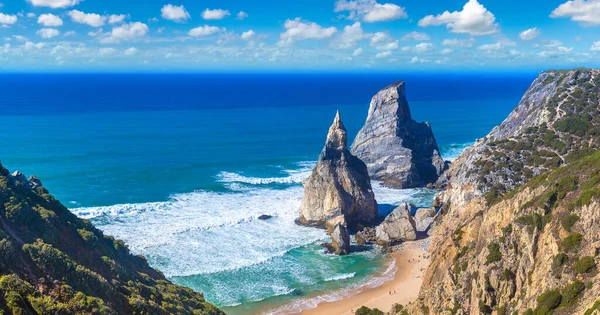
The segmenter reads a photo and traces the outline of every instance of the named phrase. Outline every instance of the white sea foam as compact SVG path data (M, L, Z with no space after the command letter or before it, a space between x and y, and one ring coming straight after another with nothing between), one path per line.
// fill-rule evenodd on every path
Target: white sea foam
M354 273L351 273L339 274L332 277L327 278L324 280L325 282L336 281L344 280L353 278L354 276L355 278L356 273L352 272Z
M282 172L286 174L286 176L278 177L250 177L239 173L229 172L220 172L217 176L217 181L224 183L238 183L254 185L284 184L301 184L303 180L309 176L312 169L316 163L314 162L298 162L299 169L295 169L283 170Z

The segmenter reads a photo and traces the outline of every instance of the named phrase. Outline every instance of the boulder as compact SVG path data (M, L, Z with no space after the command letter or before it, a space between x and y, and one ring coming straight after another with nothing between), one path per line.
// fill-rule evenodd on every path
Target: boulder
M331 245L333 250L336 255L347 255L350 251L350 236L348 231L346 227L341 224L336 225L331 233L332 243Z
M416 212L414 217L416 221L423 221L424 219L431 218L435 217L435 216L437 212L435 207L431 207L427 208L419 208Z
M340 224L354 229L359 224L368 225L375 220L377 213L377 205L371 185L366 165L358 158L351 154L347 147L347 134L338 112L330 129L327 137L326 144L319 157L318 162L311 174L303 183L304 187L304 194L301 205L299 219L299 224L327 228L330 234Z
M394 188L413 188L435 183L447 166L439 153L439 149L431 128L428 123L418 123L412 119L410 109L405 96L405 84L402 80L379 91L372 99L366 123L359 132L351 148L352 153L365 162L372 180L382 181L384 185Z
M406 241L413 241L417 239L417 231L415 222L410 214L410 206L406 203L394 209L376 229L376 240L378 245L392 245L399 242Z

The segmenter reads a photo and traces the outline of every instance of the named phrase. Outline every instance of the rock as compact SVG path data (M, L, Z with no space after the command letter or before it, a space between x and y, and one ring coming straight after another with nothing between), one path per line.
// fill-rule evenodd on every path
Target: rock
M311 226L326 227L331 234L338 223L354 229L358 224L367 225L375 220L377 212L377 206L372 189L366 165L359 159L351 154L347 148L347 134L338 112L328 134L325 146L312 173L304 182L304 193L298 223Z
M405 241L413 241L417 239L416 231L416 225L410 214L410 206L406 203L396 208L392 213L390 213L386 218L376 229L376 240L379 245L392 245L398 242Z
M384 185L394 188L406 188L421 187L428 184L435 183L447 166L439 153L439 149L431 128L428 123L418 123L412 119L408 103L405 96L405 85L404 81L399 81L378 92L372 99L369 110L368 117L364 126L359 132L351 148L352 153L365 162L368 168L371 179L383 181Z
M11 174L12 177L15 181L20 183L26 187L30 187L30 186L29 182L24 174L17 170Z
M421 221L428 218L432 218L435 217L436 213L436 208L434 207L431 207L427 208L419 208L416 212L414 217L416 221Z
M28 181L31 187L34 189L38 187L42 186L42 182L38 179L36 175L32 175L29 179Z
M347 255L350 251L350 236L348 231L346 227L341 224L336 225L331 234L332 241L331 245L336 255Z
M268 220L274 217L270 215L262 215L257 218L260 220Z
M358 245L363 245L377 241L376 240L376 228L372 227L367 227L357 232L354 236L355 240Z

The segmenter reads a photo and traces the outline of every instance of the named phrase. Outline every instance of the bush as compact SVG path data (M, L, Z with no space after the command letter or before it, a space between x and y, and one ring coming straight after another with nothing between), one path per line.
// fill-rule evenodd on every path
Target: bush
M565 238L562 242L562 246L565 250L569 251L578 249L583 239L582 235L578 233L573 233L575 234L571 234Z
M566 306L564 307L575 305L577 301L580 297L585 289L585 285L581 281L577 280L576 281L568 285L563 289L561 306Z
M590 271L596 267L596 265L593 257L589 256L586 256L576 261L575 264L573 268L578 274L582 274L590 272Z
M488 245L488 250L489 252L486 259L486 265L499 261L502 259L502 255L500 251L500 246L497 242L493 242Z
M562 296L559 291L555 290L551 290L546 292L539 296L537 298L538 305L535 311L535 315L541 315L552 314L554 310L560 306L562 300Z
M365 306L360 307L355 313L355 315L384 315L384 313L380 310L376 308L375 309L371 309Z
M551 266L552 270L555 274L559 274L562 269L561 267L568 262L569 258L566 254L562 253L558 253L560 254L555 255Z
M562 219L562 226L564 227L566 231L571 232L572 227L580 220L580 217L574 214L572 214Z

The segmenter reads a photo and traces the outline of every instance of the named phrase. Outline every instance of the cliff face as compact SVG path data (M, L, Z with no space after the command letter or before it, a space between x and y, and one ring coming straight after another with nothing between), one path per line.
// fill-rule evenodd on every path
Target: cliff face
M600 157L599 153L600 117L598 94L600 90L600 71L588 69L543 72L533 83L518 106L501 125L462 154L438 183L448 189L436 197L437 206L441 206L430 246L431 264L426 273L419 300L411 306L411 313L448 314L501 314L522 313L530 309L537 314L581 314L594 308L594 303L600 299L600 280L597 267L600 262Z
M378 92L372 99L367 120L364 126L359 132L352 146L351 152L364 161L367 165L371 179L383 181L385 185L396 188L404 188L419 187L436 181L445 168L445 163L439 154L439 150L431 128L428 123L417 123L412 119L409 107L405 95L405 85L404 81L399 81Z
M26 179L23 174L16 172L12 175L0 165L0 314L224 314L206 301L200 293L172 284L158 271L151 268L143 257L131 255L124 243L104 234L85 220L81 220L74 215L48 192L37 178Z
M348 151L346 130L338 113L328 133L326 144L312 173L303 183L305 190L301 206L299 222L304 225L325 226L331 232L337 224L347 225L353 227L359 224L367 225L375 219L377 214L377 204L375 200L366 166L360 159L354 156Z

